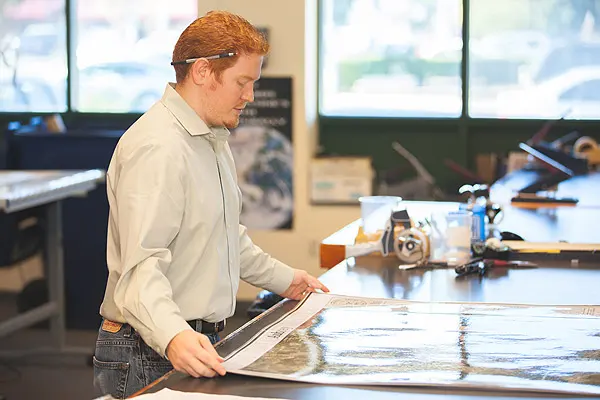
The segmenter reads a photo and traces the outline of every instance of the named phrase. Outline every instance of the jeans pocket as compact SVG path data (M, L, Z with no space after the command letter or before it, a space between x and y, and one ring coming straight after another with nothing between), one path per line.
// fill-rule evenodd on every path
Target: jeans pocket
M130 365L126 362L114 362L100 361L94 355L93 359L94 371L94 385L99 392L103 395L109 394L117 399L124 399L126 394L127 380L128 378Z

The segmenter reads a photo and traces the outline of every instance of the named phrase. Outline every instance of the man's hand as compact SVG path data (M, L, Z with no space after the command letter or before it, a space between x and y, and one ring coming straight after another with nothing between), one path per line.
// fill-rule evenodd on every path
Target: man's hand
M220 375L225 375L226 371L221 364L224 360L217 353L207 336L192 330L184 330L176 335L167 346L166 353L169 360L177 371L183 372L195 377L214 377L217 373Z
M294 276L291 284L284 292L280 294L281 296L295 300L300 300L307 292L314 292L319 289L325 292L329 292L329 289L316 278L312 276L303 270L295 269L294 272Z

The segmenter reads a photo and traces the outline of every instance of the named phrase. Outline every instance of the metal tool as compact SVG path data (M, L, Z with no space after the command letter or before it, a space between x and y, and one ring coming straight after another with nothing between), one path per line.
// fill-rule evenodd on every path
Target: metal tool
M472 274L477 274L481 276L485 275L485 274L493 263L489 260L485 260L478 258L471 261L465 264L457 266L455 270L458 276L462 276Z
M529 261L519 260L501 260L478 258L476 258L463 265L458 266L454 269L458 276L462 276L472 274L485 275L488 270L493 267L514 267L529 268L537 267L537 264Z

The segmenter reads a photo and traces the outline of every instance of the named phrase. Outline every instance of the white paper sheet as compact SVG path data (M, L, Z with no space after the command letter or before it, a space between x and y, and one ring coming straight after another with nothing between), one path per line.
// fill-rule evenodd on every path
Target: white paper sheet
M546 392L600 394L600 306L535 306L510 304L436 303L341 296L313 293L295 309L265 329L227 357L224 366L231 373L287 380L329 384L406 385Z
M136 399L145 400L285 400L281 399L250 397L246 397L227 395L220 395L200 393L195 393L181 392L165 388L154 393L144 394L136 397Z
M244 347L238 352L231 354L222 365L228 371L235 371L243 368L257 360L261 356L265 354L297 328L323 309L329 303L330 299L326 297L315 296L311 296L302 304L284 318L261 332L258 335L250 346Z

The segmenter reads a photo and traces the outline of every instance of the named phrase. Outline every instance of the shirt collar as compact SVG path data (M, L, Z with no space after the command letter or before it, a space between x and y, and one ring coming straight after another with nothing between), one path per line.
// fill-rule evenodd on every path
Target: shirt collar
M225 141L229 136L229 131L224 127L215 127L209 128L206 124L178 93L175 89L175 83L168 83L162 96L161 101L164 105L186 130L190 135L195 136L208 134L209 139L220 141Z

